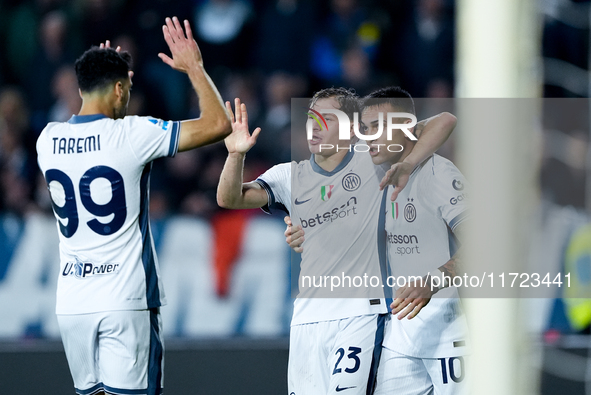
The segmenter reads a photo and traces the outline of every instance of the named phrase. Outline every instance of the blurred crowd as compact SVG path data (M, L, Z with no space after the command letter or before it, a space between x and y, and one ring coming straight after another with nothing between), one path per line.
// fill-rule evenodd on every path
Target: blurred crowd
M198 101L186 76L171 69L157 57L158 52L168 52L161 28L165 17L174 15L190 21L203 55L205 66L226 101L238 96L247 104L252 127L261 126L263 130L258 143L249 156L245 178L253 179L272 164L290 160L290 98L310 96L316 89L341 85L353 88L361 95L386 84L400 84L418 97L453 97L454 31L454 5L452 0L333 0L321 2L308 0L0 0L0 211L22 215L31 210L49 210L50 206L43 180L36 164L35 140L47 122L68 120L81 106L73 64L83 51L108 39L132 54L135 74L129 115L148 115L164 119L180 120L199 116ZM152 178L151 212L154 219L177 213L209 217L217 212L215 189L226 155L224 145L220 143L210 147L180 154L155 166Z
M378 87L395 84L404 87L415 97L454 97L455 0L165 0L0 0L0 213L11 213L21 216L30 210L50 210L49 198L36 162L35 140L47 122L67 120L78 111L81 104L73 64L83 51L108 39L132 54L135 74L129 115L148 115L164 119L179 120L199 116L198 101L186 76L171 69L156 56L167 51L161 28L165 17L174 15L190 21L203 55L205 66L226 101L239 96L248 106L251 127L261 126L263 131L247 162L245 178L253 179L272 164L290 160L290 98L308 97L316 90L331 86L347 86L363 95ZM151 211L155 219L178 213L208 217L218 212L214 194L225 157L225 147L220 143L210 147L179 154L173 159L164 159L155 167L152 178ZM588 32L546 17L543 41L544 56L586 65ZM554 176L556 167L551 163L542 170L559 184L545 183L550 192L563 190L564 176ZM584 205L584 193L582 189L574 198L555 196L563 204ZM547 85L545 96L574 96L563 88ZM576 182L581 176L576 168L569 182Z

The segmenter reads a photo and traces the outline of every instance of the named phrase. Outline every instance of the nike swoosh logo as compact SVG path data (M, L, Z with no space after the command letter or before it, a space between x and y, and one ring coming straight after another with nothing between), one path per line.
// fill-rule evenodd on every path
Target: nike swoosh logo
M356 388L356 386L348 387L344 387L342 388L338 386L340 385L337 385L336 390L336 392L338 392L349 389Z
M312 199L310 197L309 199L302 201L298 201L297 197L295 200L295 205L300 205L309 201L310 200Z

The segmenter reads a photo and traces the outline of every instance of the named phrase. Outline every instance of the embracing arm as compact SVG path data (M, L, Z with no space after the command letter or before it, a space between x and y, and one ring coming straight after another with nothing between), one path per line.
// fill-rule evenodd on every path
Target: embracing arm
M200 118L181 122L180 135L178 151L185 151L222 140L231 133L231 125L229 116L224 107L223 102L217 89L203 67L203 63L199 47L193 38L190 23L186 19L184 23L186 34L177 18L166 18L166 23L163 27L164 38L172 53L172 58L162 53L158 54L162 61L177 70L187 74L198 97L201 114Z
M259 208L265 206L268 202L268 196L266 191L256 182L243 183L243 174L245 155L256 142L257 137L260 132L260 128L255 129L251 136L248 130L248 116L245 105L237 98L235 102L236 117L234 122L234 115L232 111L230 103L226 101L226 106L231 119L233 120L232 129L232 133L225 139L225 143L228 150L228 156L224 165L220 178L217 191L217 202L220 207L232 209L236 209Z
M415 126L415 134L418 139L412 151L403 161L409 164L414 168L420 163L431 155L445 143L454 129L457 123L457 118L449 112L444 112L437 115L421 121Z
M407 183L410 175L415 167L431 155L445 143L456 126L457 120L455 116L448 112L444 112L437 115L421 121L415 127L415 134L418 139L413 149L403 161L393 165L386 173L380 184L380 190L382 190L388 185L394 185L395 187L390 200L395 201L399 193L403 190Z

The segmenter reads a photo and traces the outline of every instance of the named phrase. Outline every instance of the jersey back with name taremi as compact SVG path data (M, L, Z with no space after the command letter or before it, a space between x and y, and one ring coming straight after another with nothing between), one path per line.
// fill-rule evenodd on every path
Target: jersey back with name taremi
M299 280L299 292L294 304L294 310L291 325L334 320L369 314L387 313L384 297L384 288L380 285L385 283L385 246L383 212L379 210L384 201L384 192L379 190L379 184L385 173L382 168L374 166L368 153L350 151L333 171L327 172L317 165L313 158L297 163L278 165L259 177L258 181L269 193L270 205L279 203L288 208L294 225L301 224L305 233Z
M389 264L393 278L415 276L423 277L446 263L454 253L455 239L451 232L466 218L465 179L458 169L448 160L435 154L418 166L411 175L405 189L401 191L394 203L389 201L386 207L386 226ZM459 296L455 286L440 290L421 311L417 316L410 320L406 319L399 320L393 315L384 338L384 346L405 355L421 358L447 357L466 354L466 322L461 310ZM390 186L389 193L394 189Z
M44 176L50 193L60 240L60 268L57 291L56 314L79 314L117 310L138 310L157 307L166 304L148 219L149 179L153 160L165 156L174 156L178 148L180 123L146 117L130 116L116 120L99 115L72 116L68 122L48 124L37 140L38 164Z

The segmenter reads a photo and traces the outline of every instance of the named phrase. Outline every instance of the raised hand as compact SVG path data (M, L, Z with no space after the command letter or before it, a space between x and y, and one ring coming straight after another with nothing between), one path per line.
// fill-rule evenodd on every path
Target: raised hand
M162 61L174 69L186 73L191 69L199 65L203 66L202 58L199 47L193 37L191 28L188 21L184 19L184 31L177 17L166 18L166 25L163 26L163 32L164 38L172 54L172 58L163 53L159 53L158 55Z
M251 135L248 128L248 115L245 104L241 102L239 98L235 98L235 108L236 114L232 111L232 107L229 101L226 102L226 108L230 116L232 124L232 133L224 139L227 149L230 154L234 153L245 154L255 145L257 138L261 130L260 128L256 128Z
M394 185L395 188L391 196L391 200L395 201L398 195L404 188L408 182L409 177L413 170L413 166L406 162L401 162L393 164L381 181L379 187L381 191L388 185Z

